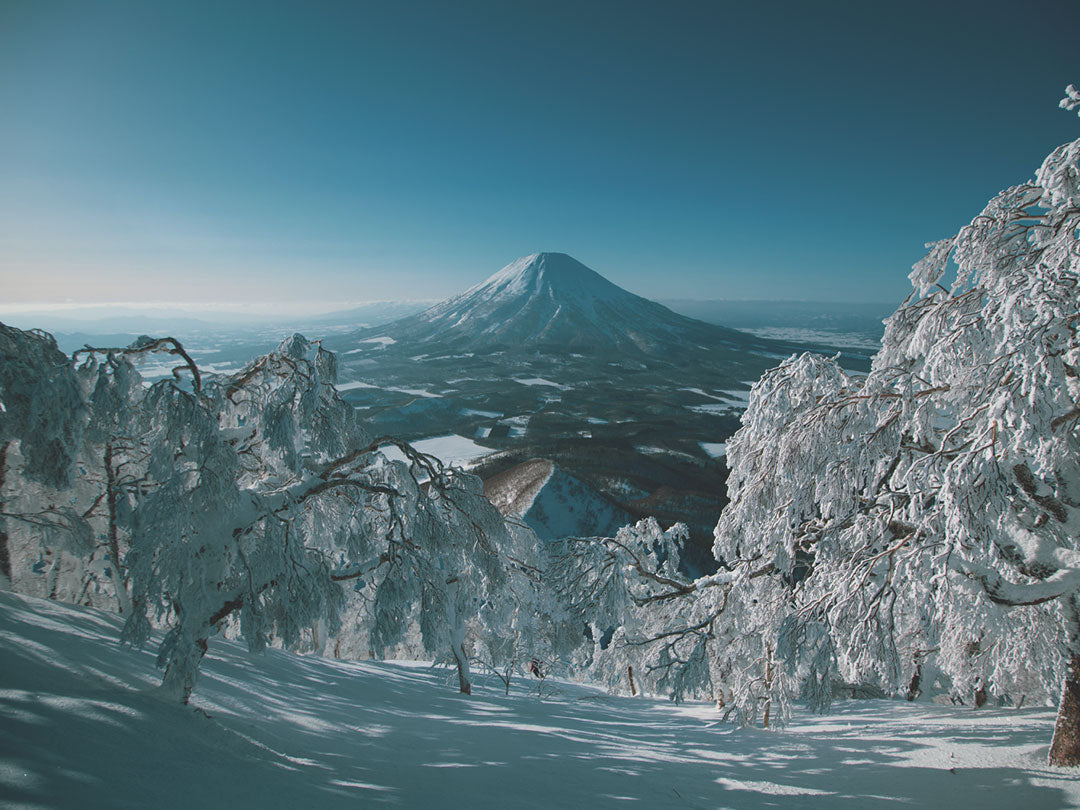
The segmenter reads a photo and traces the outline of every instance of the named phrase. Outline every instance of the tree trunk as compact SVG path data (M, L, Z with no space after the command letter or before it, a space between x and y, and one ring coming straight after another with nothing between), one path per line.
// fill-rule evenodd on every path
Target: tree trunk
M326 648L328 641L328 632L325 619L319 618L314 622L312 627L313 643L313 655L321 657L325 657Z
M195 685L201 661L207 650L208 642L208 628L195 638L181 636L176 643L176 649L171 657L162 682L161 689L171 699L178 700L183 705L188 705L191 693Z
M452 651L457 667L459 682L459 691L463 694L471 694L471 683L469 678L470 674L468 661L463 648L463 644L456 640L452 646Z
M1073 652L1070 658L1062 689L1055 729L1049 752L1049 764L1053 766L1073 766L1080 765L1080 653Z
M446 580L448 609L446 618L451 630L451 651L457 667L459 682L459 691L463 694L471 694L470 670L467 656L464 648L466 632L465 621L459 614L457 607L458 591L460 584L457 578L453 577Z
M773 663L771 646L766 645L766 667L765 680L766 698L764 706L763 721L763 728L766 729L770 728L771 710L771 690L773 683Z
M921 683L922 669L921 663L916 662L915 669L910 682L906 698L909 702L914 701L918 698L921 692L920 687Z
M632 697L637 695L637 691L634 679L632 666L628 665L627 672L631 693Z
M8 544L8 536L6 532L2 517L0 517L0 571L10 584L12 577L10 554ZM3 512L3 490L6 473L6 459L8 443L3 443L0 447L0 512Z
M117 500L121 493L119 488L113 463L114 457L114 449L111 442L107 442L105 446L104 462L106 478L106 497L108 513L108 542L110 571L117 599L119 612L125 616L130 614L131 607L126 578L121 571L117 509Z

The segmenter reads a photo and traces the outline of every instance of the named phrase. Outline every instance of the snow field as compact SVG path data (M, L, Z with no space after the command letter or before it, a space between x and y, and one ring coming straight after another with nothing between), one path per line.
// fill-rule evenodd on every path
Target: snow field
M569 386L563 385L543 378L535 377L533 378L514 379L513 381L526 386L541 386L552 387L561 390L569 390Z
M726 457L727 449L727 442L699 442L699 444L705 453L706 453L713 458L722 458Z
M730 730L709 705L616 697L566 682L545 684L546 698L537 698L536 680L518 679L508 697L495 679L477 679L473 697L458 696L442 671L419 664L347 662L294 655L276 650L252 657L242 644L214 638L191 704L187 710L158 699L151 687L159 681L152 650L134 651L118 645L119 617L3 592L0 604L0 805L6 808L362 807L371 804L402 808L459 807L474 809L603 807L744 808L1055 808L1080 806L1080 772L1044 766L1052 709L984 710L877 700L841 702L828 716L798 714L788 731Z
M339 383L335 387L338 392L360 389L378 389L398 392L420 397L429 398L438 398L441 396L424 389L400 388L377 385L361 381L350 381L352 382Z
M469 438L454 434L449 434L410 442L416 450L440 459L446 465L466 466L480 458L493 452L492 448L481 445ZM397 447L387 446L382 448L383 454L392 460L406 461L404 454Z

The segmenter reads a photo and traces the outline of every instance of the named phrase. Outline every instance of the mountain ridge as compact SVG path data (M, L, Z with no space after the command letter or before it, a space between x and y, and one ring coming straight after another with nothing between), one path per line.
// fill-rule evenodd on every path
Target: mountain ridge
M484 480L484 494L503 515L520 518L543 540L553 540L569 536L614 536L620 527L634 522L633 516L583 482L562 470L550 459L532 458Z

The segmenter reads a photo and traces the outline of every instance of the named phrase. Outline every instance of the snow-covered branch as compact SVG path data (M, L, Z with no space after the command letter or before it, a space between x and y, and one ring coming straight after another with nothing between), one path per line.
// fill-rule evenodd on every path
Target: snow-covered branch
M915 292L887 321L883 343L866 378L851 378L833 361L808 355L788 359L754 385L741 430L728 442L729 502L717 526L715 553L737 573L729 607L718 618L713 632L760 638L770 666L738 670L746 683L787 678L790 696L803 693L826 699L828 691L813 670L852 682L871 682L895 692L907 690L922 663L930 662L951 677L957 690L972 683L1004 698L1022 691L1055 694L1069 657L1080 661L1080 631L1070 617L1080 593L1080 317L1076 302L1080 286L1080 140L1052 151L1031 182L1006 189L953 237L934 243L910 275ZM774 574L753 579L746 573L765 562L775 565ZM1067 109L1080 104L1070 86Z

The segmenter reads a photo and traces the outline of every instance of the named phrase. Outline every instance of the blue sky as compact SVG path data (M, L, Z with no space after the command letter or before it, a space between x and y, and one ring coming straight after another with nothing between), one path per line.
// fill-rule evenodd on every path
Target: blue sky
M1067 83L1080 83L1080 4L1069 2L992 3L460 2L95 3L0 0L0 286L6 303L135 301L232 302L332 309L362 300L441 297L462 290L521 255L543 249L568 252L617 283L647 297L897 301L907 293L906 274L926 241L941 238L971 219L997 190L1029 178L1049 150L1080 135L1078 118L1055 107Z

